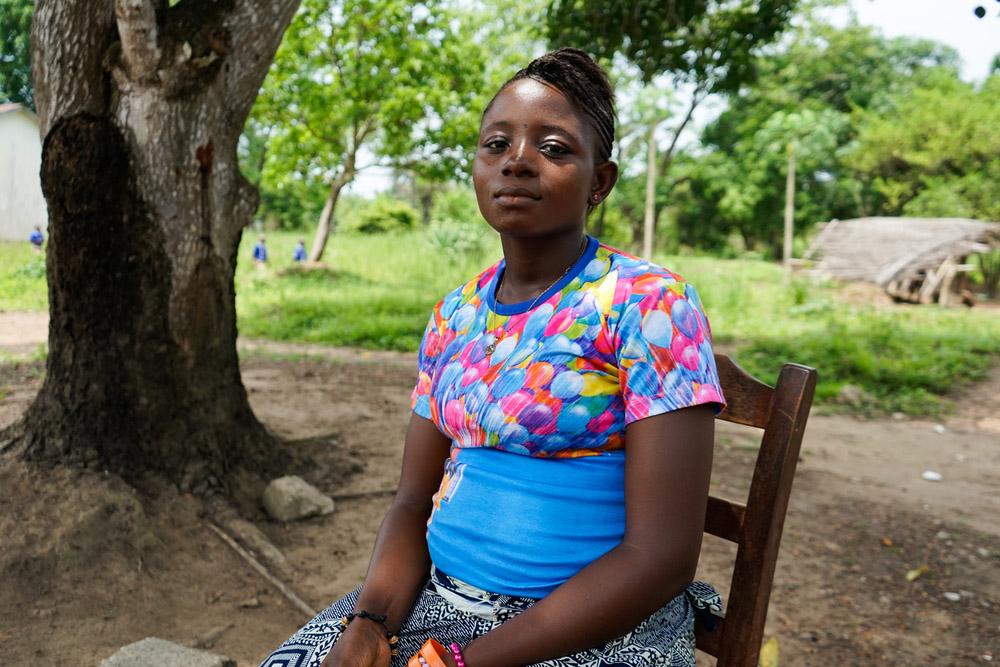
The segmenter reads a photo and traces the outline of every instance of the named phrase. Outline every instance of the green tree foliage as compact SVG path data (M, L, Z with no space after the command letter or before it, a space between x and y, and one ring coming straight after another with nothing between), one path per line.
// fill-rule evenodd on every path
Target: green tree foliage
M650 240L663 207L657 205L658 182L674 180L670 169L679 140L701 103L712 94L734 93L754 78L754 65L764 46L774 41L787 25L800 0L671 0L667 2L607 0L553 0L549 10L547 25L551 44L583 44L594 54L610 62L619 53L638 70L640 79L651 89L637 96L648 109L639 111L636 125L645 137L648 184L644 191L640 217L647 221ZM663 99L655 100L656 92L669 86L677 107ZM676 117L663 140L656 127L672 117ZM633 239L641 221L633 218ZM659 118L651 117L649 112L658 108L662 114Z
M256 217L269 229L301 229L315 224L321 213L329 190L322 180L297 178L294 174L264 181L263 174L268 155L269 141L276 126L263 123L259 118L252 117L247 120L238 148L240 165L244 174L258 189L260 201ZM343 210L345 197L340 196L338 211Z
M807 15L802 23L793 30L785 48L756 60L757 82L739 96L740 105L732 104L734 115L747 103L773 111L780 109L793 110L802 106L848 112L858 109L884 109L887 96L919 84L933 68L943 67L957 73L961 65L958 53L949 46L922 38L885 38L873 27L853 23L841 28Z
M710 92L733 90L752 77L754 57L762 46L772 41L785 27L800 0L612 0L552 0L547 25L551 43L584 45L596 55L608 59L619 52L637 66L647 82L660 74L669 73L677 83L686 82Z
M1000 134L995 130L1000 124L1000 75L994 74L978 87L960 80L952 71L937 71L919 87L893 96L885 113L869 111L860 113L857 146L848 154L848 161L854 168L873 177L876 196L875 212L887 215L978 218L988 220L1000 220L1000 199L997 188L1000 178Z
M285 190L312 193L314 183L326 191L324 206L310 258L317 261L322 255L328 232L334 227L336 204L341 190L369 165L358 162L363 147L382 165L408 169L430 178L447 178L465 171L478 123L474 100L480 88L485 55L457 34L455 16L436 3L413 4L397 0L306 0L285 38L257 104L250 133L268 137L259 175L267 204L281 204L275 193ZM249 156L254 137L249 137L245 154Z
M862 216L875 212L875 178L844 160L857 138L856 117L863 109L876 116L890 113L893 96L916 88L940 69L957 77L959 58L952 49L927 40L883 37L872 28L855 24L839 28L808 17L793 30L782 47L756 60L757 79L729 99L728 109L703 131L701 150L690 150L679 158L675 194L680 239L682 243L717 249L731 242L735 234L745 248L763 247L774 256L779 254L784 202L787 142L795 141L797 162L795 225L799 232L822 220Z
M15 102L34 108L30 76L30 30L32 14L34 7L34 0L0 0L0 102Z

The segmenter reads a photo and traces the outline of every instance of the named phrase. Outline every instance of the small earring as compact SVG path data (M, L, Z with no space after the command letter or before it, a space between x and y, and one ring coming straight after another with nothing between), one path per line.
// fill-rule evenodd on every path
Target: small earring
M600 195L598 193L594 193L591 197L591 201L592 201L594 205L596 205L600 203L601 199Z

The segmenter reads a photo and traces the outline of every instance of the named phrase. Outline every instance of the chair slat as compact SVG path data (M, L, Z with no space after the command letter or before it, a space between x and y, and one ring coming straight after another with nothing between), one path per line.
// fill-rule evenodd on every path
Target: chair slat
M706 511L705 532L735 542L738 546L724 623L719 623L713 632L707 632L696 615L695 631L698 649L718 658L718 667L756 667L785 516L803 434L814 394L817 375L815 369L788 363L782 367L776 386L772 388L750 376L725 355L715 355L719 376L728 406L717 418L764 429L746 506L713 496L709 498Z
M741 504L721 498L710 496L708 500L705 525L705 532L734 543L738 543L742 530L745 512L745 506Z
M727 404L726 409L717 418L730 422L762 428L766 426L769 415L774 391L772 387L756 379L745 371L726 355L716 354L715 358L720 381Z
M715 623L714 631L709 632L701 622L695 624L696 645L698 649L714 657L718 657L721 652L721 642L724 632L725 617L722 615L711 613Z

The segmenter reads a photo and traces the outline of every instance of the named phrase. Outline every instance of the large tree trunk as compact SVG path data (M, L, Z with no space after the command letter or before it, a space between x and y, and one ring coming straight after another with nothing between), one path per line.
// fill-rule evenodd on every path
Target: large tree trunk
M299 0L221 0L212 4L184 0L169 9L165 0L38 0L33 23L33 76L44 143L42 181L50 213L48 255L50 311L49 354L44 385L22 421L0 438L26 458L101 466L133 479L148 471L160 472L194 490L224 487L226 477L237 468L263 469L276 461L274 442L252 414L239 374L233 280L241 234L257 205L257 193L238 171L235 146L255 96Z

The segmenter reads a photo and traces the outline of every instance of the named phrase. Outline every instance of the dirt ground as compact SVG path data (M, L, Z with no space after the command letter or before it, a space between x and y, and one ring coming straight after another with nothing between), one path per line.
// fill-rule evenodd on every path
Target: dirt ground
M964 392L953 415L939 421L814 414L809 423L791 501L770 606L766 635L778 637L782 665L969 665L1000 661L1000 378L1000 368L988 380ZM115 476L61 469L42 471L8 461L0 463L0 640L6 664L96 664L125 644L150 635L208 648L236 659L241 666L253 665L306 619L211 531L199 501L167 487L139 495ZM256 415L294 451L309 454L315 464L298 472L338 501L335 514L287 525L270 522L259 512L250 518L287 557L286 582L313 607L319 609L361 581L375 532L397 480L415 362L413 355L243 342L243 375ZM720 423L712 490L734 499L745 499L757 443L751 430ZM0 363L0 428L17 419L40 386L41 363ZM29 315L0 314L0 353L29 355L44 338L44 323ZM733 549L728 545L706 537L699 576L727 591ZM923 565L927 573L910 583L905 573ZM920 475L929 469L941 473L941 481L924 481Z

